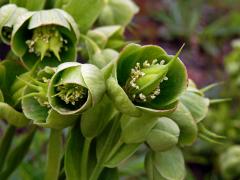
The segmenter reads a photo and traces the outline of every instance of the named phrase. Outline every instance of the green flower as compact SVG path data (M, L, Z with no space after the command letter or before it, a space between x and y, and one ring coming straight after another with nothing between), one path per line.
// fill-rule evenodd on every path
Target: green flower
M93 65L89 64L82 64L75 62L67 62L58 66L57 69L46 67L42 70L37 73L37 77L33 78L28 76L28 82L23 79L18 79L26 84L22 97L22 108L24 113L26 117L33 120L34 123L40 126L54 128L58 129L66 127L73 124L78 117L79 113L81 113L93 106L97 104L102 98L105 92L105 82L103 76L98 68Z
M59 66L56 72L51 79L49 84L48 93L48 99L51 106L56 111L61 114L73 114L82 112L98 103L102 98L105 92L105 81L103 76L100 70L96 66L89 64L72 63L64 63Z
M16 19L21 15L27 12L27 10L23 8L18 7L14 4L8 4L6 5L1 7L0 10L0 36L3 42L7 44L10 44L11 39L12 35L13 27L16 22Z
M78 29L76 24L70 15L63 11L59 9L53 9L49 10L43 10L34 12L30 12L26 13L18 18L16 24L14 25L12 39L11 43L12 49L17 56L21 57L22 61L29 67L32 67L36 62L39 58L45 65L55 66L61 62L64 62L76 59L76 47L78 39L79 33Z
M141 46L134 44L130 44L122 51L117 62L116 75L117 82L112 77L108 81L108 93L111 97L119 110L137 117L139 114L136 108L147 111L166 113L175 109L179 97L185 89L187 84L187 76L186 69L182 62L177 57L180 51L174 57L167 54L162 48L153 45L145 46Z

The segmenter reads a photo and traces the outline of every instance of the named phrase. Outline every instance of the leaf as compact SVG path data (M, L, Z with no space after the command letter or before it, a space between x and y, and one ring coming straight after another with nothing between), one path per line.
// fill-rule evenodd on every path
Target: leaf
M119 180L119 178L118 169L116 168L104 168L104 169L99 178L99 179L106 180Z
M191 114L187 108L181 103L179 103L179 104L175 112L174 111L171 115L167 116L174 121L178 126L180 130L179 143L182 145L190 145L194 143L197 137L198 129L197 130L197 125Z
M65 157L64 161L65 166L64 167L66 174L67 179L70 180L75 180L79 179L80 176L81 178L80 170L81 156L83 149L81 148L83 148L81 144L84 140L83 135L82 137L81 133L78 122L75 126L70 129L69 135L66 146Z
M100 25L120 25L125 26L131 21L133 17L139 10L139 9L132 0L120 0L122 1L116 0L108 0L107 3L102 10L98 20Z
M121 135L122 141L128 144L135 143L141 143L145 141L153 127L157 124L158 118L159 117L152 117L148 115L144 114L140 117L132 117L125 115L123 115L121 119L120 118L122 132Z
M208 111L209 103L209 99L201 96L197 94L190 92L186 91L180 98L180 100L184 105L191 113L195 121L198 123L206 117Z
M121 163L130 157L136 152L140 145L141 144L123 144L116 152L113 156L104 163L104 166L109 167L109 168L118 167L120 164Z
M182 180L185 178L186 172L183 155L181 151L176 147L164 152L149 152L146 158L146 159L145 163L148 174L150 177L150 179L157 180L159 180L155 177L158 177L159 179L168 180Z
M6 160L6 165L2 172L0 174L0 179L7 179L10 175L19 165L22 161L25 156L28 152L30 146L34 137L35 131L36 131L36 127L32 127L23 138L20 143L16 145L16 147L11 151L10 152Z
M16 4L17 6L26 8L27 9L33 11L39 10L43 9L46 2L46 0L33 0L35 1L29 0L10 0L10 3Z
M60 3L58 0L58 8L59 6L70 14L71 14L77 23L79 28L81 32L85 33L89 29L90 29L93 24L96 20L100 13L104 5L104 0L68 0L70 1Z
M168 118L164 117L160 118L159 118L157 123L155 126L148 135L146 139L147 144L148 144L153 151L165 151L171 148L177 144L178 143L178 139L180 132L179 128L176 123L172 120Z
M108 123L113 117L115 113L115 110L110 100L107 96L104 96L101 102L93 107L82 114L81 119L81 130L84 137L89 138L94 138L100 134Z

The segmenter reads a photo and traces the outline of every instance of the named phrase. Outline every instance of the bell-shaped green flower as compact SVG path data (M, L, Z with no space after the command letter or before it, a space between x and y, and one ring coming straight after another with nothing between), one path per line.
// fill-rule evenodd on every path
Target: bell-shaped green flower
M51 79L49 83L48 94L48 99L51 106L56 111L61 114L74 114L82 112L98 103L102 98L105 92L106 87L105 86L105 81L103 75L99 69L95 66L90 64L83 64L71 62L60 64L56 72Z
M0 36L3 42L7 44L10 44L11 39L12 35L13 27L16 22L16 19L21 15L27 12L27 10L23 8L18 7L14 4L8 4L6 5L1 7L0 10Z
M77 26L75 22L71 16L62 10L58 9L53 9L49 10L44 10L33 12L29 12L24 14L17 19L16 23L13 28L13 31L11 44L13 52L22 59L23 62L26 66L31 67L40 59L44 65L55 66L62 62L70 61L71 60L75 61L77 51L76 47L78 39L79 33Z
M161 48L157 46L151 45L141 47L140 45L130 44L121 52L117 62L116 73L116 77L119 85L117 85L115 80L111 77L108 81L108 92L118 109L123 112L137 117L139 114L136 109L136 107L141 110L158 112L162 113L166 113L170 111L173 111L176 106L179 97L185 89L187 85L187 75L185 67L178 57L180 51L174 56L169 55Z

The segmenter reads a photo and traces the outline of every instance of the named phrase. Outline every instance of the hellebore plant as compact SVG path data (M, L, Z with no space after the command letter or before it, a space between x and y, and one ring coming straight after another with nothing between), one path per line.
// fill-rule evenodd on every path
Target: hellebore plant
M179 57L183 47L174 55L167 54L161 47L154 45L147 45L143 46L125 41L123 36L125 28L132 18L138 11L138 7L130 0L105 0L94 1L90 0L52 1L43 1L28 6L27 0L14 0L21 8L11 3L0 8L0 36L3 42L11 45L7 58L0 62L0 118L6 121L8 125L0 144L0 179L7 179L19 165L27 153L34 138L35 132L42 133L39 129L50 129L47 152L45 175L45 180L55 180L65 178L69 180L92 180L119 179L118 167L125 160L132 156L138 149L141 144L145 144L148 150L145 160L146 174L150 180L163 179L182 180L185 176L185 166L181 148L193 144L198 136L205 139L218 138L209 132L201 122L206 115L208 109L209 101L188 79L186 68ZM16 146L11 145L18 127L25 127L24 134L26 134Z

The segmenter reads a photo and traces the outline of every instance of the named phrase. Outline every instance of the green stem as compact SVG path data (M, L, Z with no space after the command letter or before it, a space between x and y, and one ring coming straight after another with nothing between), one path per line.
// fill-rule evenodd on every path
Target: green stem
M1 171L4 165L5 160L9 151L9 149L11 145L13 138L14 137L16 128L14 126L10 125L9 125L1 141L0 148L0 171Z
M122 138L120 138L117 143L118 144L115 144L113 148L110 152L107 159L108 160L115 154L122 145L123 143L121 139Z
M112 127L108 136L108 138L107 138L102 151L99 157L100 157L99 160L96 165L92 172L92 173L89 180L98 180L99 177L101 173L104 168L103 163L104 165L104 163L108 157L108 156L106 157L107 154L109 149L108 149L110 144L111 144L114 137L114 135L116 132L119 126L119 120L121 117L121 113L118 118L114 119L114 121Z
M47 167L46 176L45 175L45 180L57 180L59 175L60 165L61 161L62 149L62 143L61 130L57 130L51 129L50 137L48 147Z
M88 161L90 146L92 139L90 138L86 138L84 142L83 149L83 151L81 163L81 179L84 180L88 180L88 172L87 174L88 168Z

